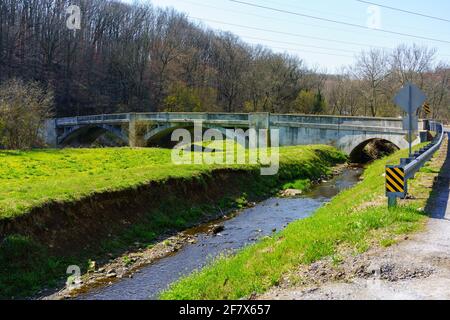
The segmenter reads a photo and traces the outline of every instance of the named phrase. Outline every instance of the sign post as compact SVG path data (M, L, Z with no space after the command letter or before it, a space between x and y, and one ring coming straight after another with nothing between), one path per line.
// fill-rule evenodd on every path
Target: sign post
M413 132L415 128L414 120L415 122L415 115L419 107L423 105L426 100L426 96L418 87L411 83L407 83L397 94L394 98L394 103L399 106L407 113L407 117L404 122L404 129L408 130L409 142L409 156L412 157L412 144Z
M409 155L410 159L402 162L400 166L386 166L386 170L385 174L386 178L386 195L388 198L388 208L395 207L397 203L397 198L405 198L407 194L407 181L405 177L405 166L413 157L412 149L413 137L413 132L418 130L418 119L416 115L419 107L423 105L426 99L425 94L417 87L411 83L407 83L397 94L394 99L394 103L402 108L407 113L403 120L403 129L408 131Z

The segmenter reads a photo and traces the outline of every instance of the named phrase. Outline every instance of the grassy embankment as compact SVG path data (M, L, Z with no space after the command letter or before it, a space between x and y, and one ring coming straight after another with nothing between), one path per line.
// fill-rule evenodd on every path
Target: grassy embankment
M221 257L205 268L182 279L161 295L161 299L235 299L247 297L253 293L263 293L269 288L278 284L284 274L288 274L302 264L309 264L322 258L331 256L338 261L340 249L349 249L356 254L366 251L372 245L389 246L396 242L397 237L420 229L426 219L423 209L431 191L423 182L437 176L437 170L429 165L423 169L410 184L410 192L417 200L402 201L401 206L394 210L388 211L384 191L384 169L386 163L397 163L399 158L407 155L407 151L400 151L395 154L370 165L365 172L361 183L335 197L329 204L319 209L312 217L292 223L284 230L276 235L264 239L258 243L243 249L235 255Z
M333 148L325 146L280 148L280 170L278 176L260 177L258 165L185 165L177 166L171 163L170 150L154 149L131 149L127 148L115 149L76 149L21 151L0 151L0 222L15 223L16 219L26 216L34 208L56 201L63 204L86 199L95 194L112 192L118 190L134 190L153 181L165 181L175 178L188 185L189 181L210 176L209 181L214 180L213 171L217 169L243 170L248 173L246 178L238 181L225 192L223 201L219 203L210 203L203 206L171 197L170 193L161 197L157 203L152 204L152 211L144 221L129 227L122 232L93 246L92 250L80 256L56 256L48 252L48 248L25 234L17 235L0 235L0 297L23 296L34 292L44 285L51 286L59 279L65 275L65 269L70 263L86 267L89 259L120 250L139 240L143 245L151 244L162 234L170 230L179 230L205 218L222 208L226 209L242 205L246 197L260 197L271 193L288 181L300 179L297 185L308 186L308 181L330 173L330 167L346 160L345 156Z

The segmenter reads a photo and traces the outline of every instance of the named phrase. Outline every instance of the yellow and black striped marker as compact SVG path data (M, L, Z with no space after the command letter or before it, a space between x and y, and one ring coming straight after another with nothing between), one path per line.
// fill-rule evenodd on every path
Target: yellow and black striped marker
M430 115L431 113L431 108L429 104L427 103L426 103L423 105L423 109L426 115Z
M407 183L405 177L404 168L397 166L386 166L386 192L389 196L389 194L399 196L401 197L406 195L407 189Z

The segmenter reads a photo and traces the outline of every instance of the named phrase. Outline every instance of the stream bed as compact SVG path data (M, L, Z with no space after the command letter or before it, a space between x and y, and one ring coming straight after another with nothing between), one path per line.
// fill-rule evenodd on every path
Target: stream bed
M358 182L363 170L357 167L346 167L341 173L333 178L314 187L308 192L301 196L294 198L271 198L257 204L253 207L244 210L231 219L219 222L225 228L220 233L212 234L207 232L207 226L202 226L186 231L195 234L197 242L189 244L174 254L159 260L136 272L132 278L125 278L108 286L96 289L78 297L78 299L111 300L136 300L157 299L159 293L181 277L189 274L195 270L203 267L219 254L237 250L255 242L262 237L270 235L275 231L280 231L293 221L306 218L313 214L316 210L330 200L341 191L350 187Z

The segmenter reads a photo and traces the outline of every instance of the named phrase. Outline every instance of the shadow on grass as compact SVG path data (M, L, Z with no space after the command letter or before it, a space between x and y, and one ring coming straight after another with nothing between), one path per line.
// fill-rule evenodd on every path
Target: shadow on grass
M445 219L447 207L448 202L450 198L450 144L447 142L445 153L446 155L446 159L442 168L438 175L435 179L433 185L433 189L432 194L426 204L425 212L429 212L432 218L437 219Z
M57 154L55 155L61 154L62 149L64 148L57 148L53 149L47 148L34 148L30 149L16 150L4 149L0 149L0 156L24 156L31 153L37 153L39 152L49 154Z
M23 151L17 150L4 150L0 149L0 156L21 156L25 153Z

